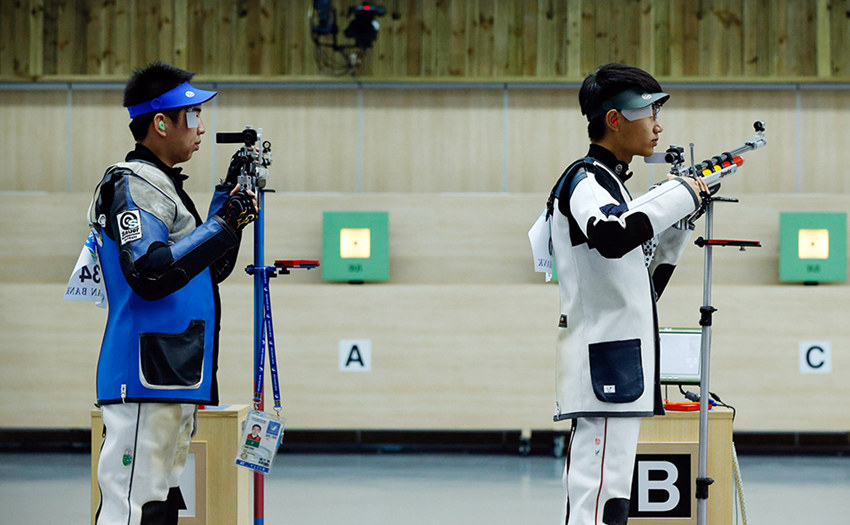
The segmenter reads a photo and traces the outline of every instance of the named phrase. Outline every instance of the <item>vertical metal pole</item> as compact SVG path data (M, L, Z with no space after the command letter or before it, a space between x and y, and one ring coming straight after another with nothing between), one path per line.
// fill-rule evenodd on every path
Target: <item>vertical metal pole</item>
M253 274L254 282L254 370L258 370L259 360L262 356L261 351L261 345L264 308L262 275L260 270L264 264L264 191L258 190L258 199L259 209L256 221L254 223L254 266L255 270ZM253 472L254 506L254 525L264 525L264 476L258 472ZM256 408L261 411L264 409L264 394L260 391L259 402Z
M707 503L708 493L707 470L708 431L709 389L710 364L711 316L714 310L711 306L712 252L712 245L707 243L704 247L704 298L701 310L701 346L699 436L699 450L697 484L697 509L698 525L707 525ZM709 201L707 206L705 226L705 239L709 242L713 237L713 202Z
M503 88L503 169L503 177L502 191L506 194L508 191L509 155L509 146L510 142L509 129L509 100L508 85L504 83Z
M67 113L66 132L67 136L66 149L66 161L67 165L66 170L66 188L68 192L73 192L73 127L73 93L72 86L69 82L67 93Z
M357 98L357 193L363 193L363 178L364 138L363 134L364 128L363 124L364 114L364 96L362 84L358 85Z

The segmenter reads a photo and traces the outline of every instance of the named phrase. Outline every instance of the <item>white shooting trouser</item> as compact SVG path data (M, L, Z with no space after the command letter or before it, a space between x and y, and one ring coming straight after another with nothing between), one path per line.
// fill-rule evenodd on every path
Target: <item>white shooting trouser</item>
M101 409L105 430L105 436L99 459L97 474L101 496L96 525L138 525L176 523L176 498L181 501L177 488L179 478L185 466L189 447L196 425L197 406L192 404L129 403L125 404L104 405Z
M627 521L632 478L640 424L640 417L621 417L601 418L578 418L574 420L567 451L564 478L566 498L562 523L569 525L625 525Z

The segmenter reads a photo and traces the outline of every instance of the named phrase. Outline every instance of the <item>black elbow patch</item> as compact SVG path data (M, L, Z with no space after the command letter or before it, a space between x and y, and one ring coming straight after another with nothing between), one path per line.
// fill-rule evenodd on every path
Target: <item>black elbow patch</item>
M188 280L182 272L174 272L171 268L173 260L170 248L163 242L153 242L146 253L133 262L131 250L122 250L119 256L119 260L128 283L135 292L144 299L150 301L161 299L186 284Z
M132 250L128 248L120 250L119 260L125 275L135 274L152 277L162 273L173 261L170 249L164 242L153 242L148 248L147 252L134 260Z
M165 269L172 264L173 260L171 251L165 243L159 242L155 242L150 245L146 254L139 259L140 264L142 259L146 258L144 268L149 268L154 271Z
M656 298L660 297L670 280L675 267L674 265L666 264L660 264L653 273L652 277L654 289L656 294Z
M653 236L653 230L648 217L642 213L635 213L625 219L625 227L618 221L607 221L590 219L587 224L588 240L589 246L598 250L601 255L606 258L620 258Z

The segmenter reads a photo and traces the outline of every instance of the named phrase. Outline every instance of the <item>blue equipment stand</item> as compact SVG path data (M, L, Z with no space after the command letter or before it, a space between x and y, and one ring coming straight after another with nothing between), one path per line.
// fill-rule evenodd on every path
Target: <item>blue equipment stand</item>
M265 337L268 333L269 356L276 411L280 411L280 398L274 342L270 301L269 279L280 274L289 274L291 269L298 268L311 269L319 266L319 262L311 260L277 260L274 266L264 266L264 237L265 193L272 191L263 189L258 192L258 208L257 218L254 222L254 263L246 268L246 272L254 277L254 370L258 372L255 381L254 409L264 411L263 377L265 362ZM264 525L264 475L258 472L253 472L254 506L254 525Z

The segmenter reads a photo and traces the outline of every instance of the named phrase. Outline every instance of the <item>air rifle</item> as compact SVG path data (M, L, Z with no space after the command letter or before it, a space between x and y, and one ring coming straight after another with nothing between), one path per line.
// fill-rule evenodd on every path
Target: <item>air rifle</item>
M255 129L247 125L242 132L219 132L216 136L216 143L242 143L243 145L237 153L240 163L240 173L237 179L243 190L256 192L265 188L268 172L268 166L272 163L271 142L262 140L262 128Z
M765 125L763 121L756 121L753 125L756 132L752 139L748 141L742 146L731 151L722 153L694 165L693 158L693 144L691 144L691 166L685 164L684 148L672 144L665 153L657 153L644 158L646 163L666 163L671 164L670 174L677 176L685 176L690 177L701 176L708 187L718 184L721 179L735 172L743 164L744 160L740 155L745 152L765 146L767 142L764 135Z

